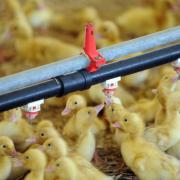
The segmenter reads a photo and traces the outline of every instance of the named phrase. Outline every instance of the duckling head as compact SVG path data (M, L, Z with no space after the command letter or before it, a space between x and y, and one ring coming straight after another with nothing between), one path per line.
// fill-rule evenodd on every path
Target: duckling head
M52 173L57 177L61 179L77 179L77 173L78 171L76 165L73 161L73 160L68 157L63 157L59 158L55 161L52 164L52 165L47 168L47 172L48 171Z
M114 123L113 124L114 127L117 128L118 132L119 130L120 132L125 137L129 136L132 137L142 136L144 132L144 127L145 129L143 121L136 113L132 113L126 112L124 113L119 117L119 121L117 121Z
M80 21L83 23L92 23L96 22L99 17L97 10L93 7L87 6L89 7L86 7L80 10L79 13L80 17Z
M176 87L176 83L173 80L174 76L175 78L176 73L175 72L171 72L169 73L168 73L161 78L163 79L161 79L157 89L156 91L156 95L158 99L161 104L161 105L166 106L166 98L167 94L168 94L175 91Z
M101 23L98 29L98 31L100 35L101 36L110 40L111 41L116 41L118 40L120 36L118 28L114 22L110 21L105 21Z
M114 122L118 121L120 116L125 110L123 106L118 104L112 103L111 105L107 106L106 105L105 112L105 117L108 121L113 123Z
M50 138L44 142L43 147L44 150L48 156L49 157L55 159L56 159L63 156L67 155L68 151L68 148L66 143L65 140L64 140L61 138Z
M42 127L42 128L35 132L37 139L37 141L41 144L45 142L48 138L54 137L58 137L59 135L55 128L51 127Z
M0 154L3 155L8 155L13 156L16 152L15 147L13 142L10 138L5 136L1 136L0 139Z
M68 98L65 109L63 110L61 114L64 116L65 115L67 115L71 113L71 112L79 109L86 106L87 104L85 98L82 96L77 94L73 94L75 95L72 95Z
M46 157L44 153L40 150L36 149L31 149L27 150L22 156L24 157L22 157L23 161L23 165L24 165L26 169L30 170L34 170L43 169L45 168L47 162L46 161Z
M47 127L54 127L52 122L49 120L41 120L38 124L36 128L37 131L42 128Z
M26 20L17 19L15 20L14 20L10 23L9 28L9 32L12 37L14 37L24 39L31 38L33 35L33 31L32 29Z
M20 108L14 108L16 109L12 109L8 111L5 111L3 115L4 115L4 119L7 120L9 120L13 122L16 122L22 118L22 112Z

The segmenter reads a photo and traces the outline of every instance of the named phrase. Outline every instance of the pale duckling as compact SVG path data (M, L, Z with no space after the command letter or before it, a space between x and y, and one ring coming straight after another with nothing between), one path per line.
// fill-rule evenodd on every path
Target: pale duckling
M34 28L41 28L45 29L49 27L51 21L53 16L53 12L47 7L44 1L45 0L30 0L26 2L23 7L24 12L26 15L29 22L32 26Z
M165 180L179 179L178 175L179 169L179 165L175 161L173 157L170 157L161 151L153 144L147 141L143 138L144 128L144 123L142 119L135 113L124 112L121 116L118 121L114 123L114 127L116 127L116 130L114 138L115 140L120 146L122 156L126 164L137 176L140 180L148 180L152 179L154 180L167 179Z
M167 105L167 112L165 118L161 124L154 126L156 127L148 128L145 132L145 136L144 134L145 139L156 144L161 150L165 151L176 144L180 139L180 133L179 135L180 125L180 116L179 112L180 106L180 93L178 92L174 92L173 94L169 94L168 96Z
M45 155L41 150L35 149L31 149L27 150L22 156L23 161L22 159L23 166L27 169L30 170L30 174L29 172L24 179L27 180L33 180L37 179L40 180L44 180L44 172L47 162L46 156Z
M79 164L74 161L74 160L67 156L66 157L62 157L53 162L49 168L50 169L50 173L52 173L52 176L57 179L65 180L69 179L70 180L77 180L75 179L82 180L86 179L89 180L93 180L91 179L100 180L111 180L114 178L107 176L94 167L89 163L84 163L84 162Z
M68 57L69 56L76 55L80 53L82 51L77 47L51 37L43 37L39 36L33 37L33 32L31 28L27 23L27 21L20 20L15 20L9 24L9 33L15 38L11 40L13 40L15 49L18 55L18 59L24 59L22 60L32 61L33 65L38 65L54 61L55 60Z

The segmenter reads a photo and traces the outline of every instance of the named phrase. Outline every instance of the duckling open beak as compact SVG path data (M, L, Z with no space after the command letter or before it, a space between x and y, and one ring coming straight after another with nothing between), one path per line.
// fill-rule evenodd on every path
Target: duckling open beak
M112 124L112 127L117 128L121 128L121 126L119 122L116 122Z
M61 113L62 117L63 116L67 115L71 113L71 109L67 107L65 107L65 108Z

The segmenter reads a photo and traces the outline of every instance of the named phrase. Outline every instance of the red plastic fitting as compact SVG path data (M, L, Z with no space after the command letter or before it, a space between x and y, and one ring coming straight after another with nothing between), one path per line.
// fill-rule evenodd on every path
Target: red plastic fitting
M87 66L87 71L89 72L93 72L98 70L101 66L105 64L106 62L105 58L97 51L96 47L96 43L94 33L94 26L91 24L87 24L85 28L85 32L84 49L83 47L85 54L89 57L90 63L88 67Z

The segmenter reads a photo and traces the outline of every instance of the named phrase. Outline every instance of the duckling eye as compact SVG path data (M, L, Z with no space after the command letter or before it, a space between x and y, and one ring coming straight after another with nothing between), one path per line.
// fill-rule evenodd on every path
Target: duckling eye
M48 144L48 147L51 147L51 144Z
M55 165L58 167L61 165L58 163Z
M5 148L8 146L4 145L1 147Z
M112 108L112 112L114 112L114 108Z
M89 110L88 112L89 116L91 113Z
M41 136L44 136L44 133L41 133Z
M77 105L78 104L76 100L75 102L73 103Z
M126 118L123 120L126 122L129 120Z
M26 155L25 159L29 159L28 155L27 157Z

